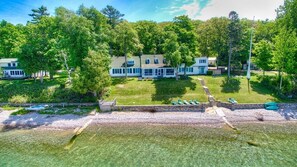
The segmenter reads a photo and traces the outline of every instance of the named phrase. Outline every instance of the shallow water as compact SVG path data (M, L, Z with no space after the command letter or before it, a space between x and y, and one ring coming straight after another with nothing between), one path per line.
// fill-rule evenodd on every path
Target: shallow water
M45 131L29 129L27 130L12 130L4 132L0 132L0 166L90 166L296 166L297 162L297 123L293 124L272 125L262 124L256 124L252 125L242 124L237 127L241 130L237 132L226 128L211 128L198 126L180 125L122 125L118 124L110 125L100 125L87 128L84 132L69 143L73 135L73 130L53 131Z

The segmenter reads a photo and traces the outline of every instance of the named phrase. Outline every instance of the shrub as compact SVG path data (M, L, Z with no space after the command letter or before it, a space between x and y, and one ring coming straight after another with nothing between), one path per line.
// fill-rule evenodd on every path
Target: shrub
M207 71L207 75L209 76L213 75L213 71Z
M15 112L11 113L11 115L24 115L30 113L31 111L23 109L21 109Z
M26 96L20 95L17 95L13 96L7 100L11 103L18 104L24 103L27 103L28 101L28 97Z

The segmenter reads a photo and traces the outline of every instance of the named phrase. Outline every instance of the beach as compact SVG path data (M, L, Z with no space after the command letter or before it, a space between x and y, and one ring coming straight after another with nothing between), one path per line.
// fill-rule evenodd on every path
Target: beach
M14 111L4 111L0 113L0 124L4 129L25 128L54 129L58 130L71 129L84 126L90 120L90 125L111 124L182 124L195 125L211 127L221 127L226 124L222 116L216 113L214 109L209 108L204 112L153 112L155 113L147 112L118 112L96 113L82 116L67 114L69 115L46 115L33 112L25 115L19 115L15 116L9 115ZM297 111L290 109L282 109L278 112L261 109L249 109L232 111L225 108L219 108L223 111L225 119L235 126L240 123L270 123L274 124L290 122L296 122L295 115L289 118L287 113L296 114ZM259 114L263 120L259 119Z

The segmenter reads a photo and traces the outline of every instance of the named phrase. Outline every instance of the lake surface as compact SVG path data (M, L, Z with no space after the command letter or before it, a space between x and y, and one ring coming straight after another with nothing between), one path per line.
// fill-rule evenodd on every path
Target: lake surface
M25 130L11 130L0 133L0 166L51 166L55 167L60 166L270 166L296 166L297 162L297 123L288 123L279 125L259 124L244 124L238 125L239 131L234 131L226 127L218 128L184 125L125 125L121 124L103 125L89 127L80 135L73 139L73 130L50 131L29 129Z

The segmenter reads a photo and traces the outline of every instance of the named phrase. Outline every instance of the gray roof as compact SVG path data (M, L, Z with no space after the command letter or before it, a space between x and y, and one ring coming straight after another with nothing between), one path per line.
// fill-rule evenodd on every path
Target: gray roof
M159 68L164 67L167 65L163 63L163 59L164 59L163 55L142 55L141 58L141 62L142 68ZM111 67L114 68L124 68L125 66L125 57L123 56L118 56L120 57L113 56L112 58ZM140 58L137 56L133 56L126 59L129 60L134 60L134 66L131 66L129 67L140 68ZM148 58L150 60L150 64L147 64L145 63ZM155 64L154 60L157 59L158 59L158 64Z
M0 63L6 63L17 62L17 58L0 58Z
M143 69L144 68L159 68L164 67L167 65L163 63L164 58L163 55L142 55L141 60ZM150 61L150 63L148 64L145 63L148 58ZM157 59L158 59L158 64L155 64L154 60Z
M114 56L110 59L112 60L111 65L112 68L121 68L125 67L125 57L123 56L118 56L120 57ZM131 56L133 57L129 57L128 56L127 61L132 60L134 60L134 66L127 66L129 67L140 68L140 60L138 56Z

